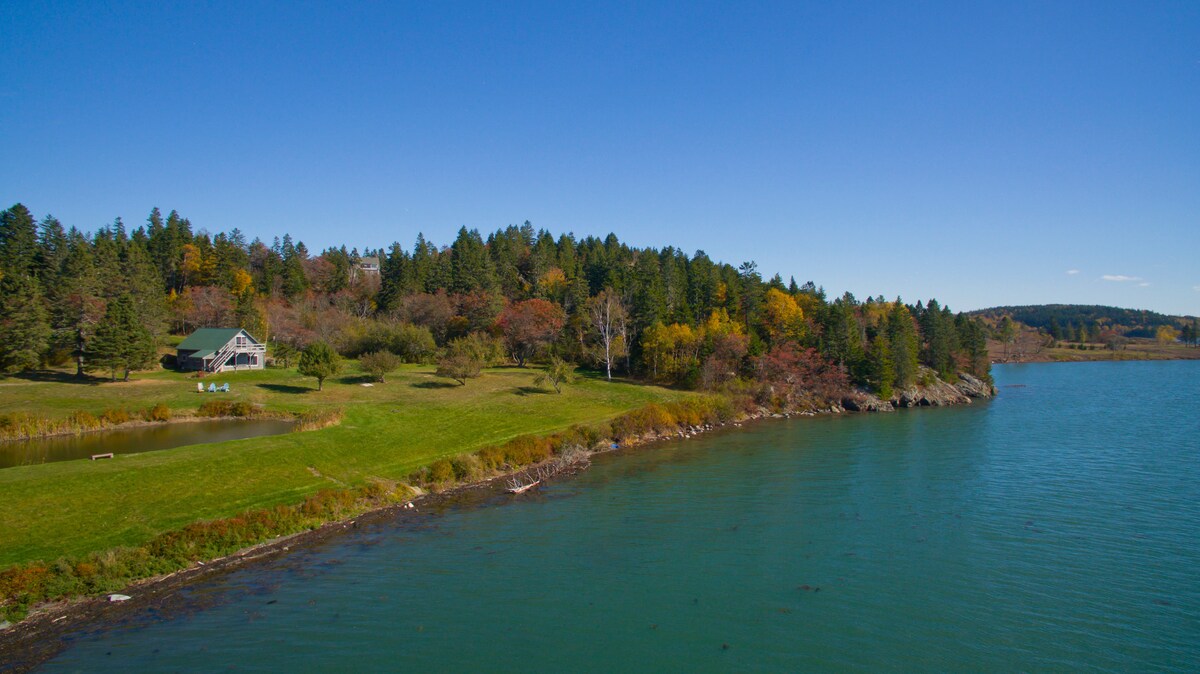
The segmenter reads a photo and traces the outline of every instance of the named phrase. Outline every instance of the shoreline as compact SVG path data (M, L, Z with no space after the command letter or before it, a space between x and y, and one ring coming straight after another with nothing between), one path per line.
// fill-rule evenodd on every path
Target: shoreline
M482 501L506 494L505 480L554 461L539 463L472 482L452 486L440 491L422 493L405 502L376 507L348 519L328 522L316 528L278 537L213 560L196 562L184 569L133 582L118 592L131 596L128 601L108 601L109 594L58 601L35 607L25 619L0 630L0 672L24 672L33 670L67 647L66 637L92 625L113 626L151 609L163 615L182 607L181 588L281 556L295 548L314 546L361 525L415 523L430 516L429 512L465 505L483 506ZM682 428L672 432L649 432L620 442L611 440L588 451L585 459L564 466L544 481L568 478L588 469L591 456L636 450L641 452L660 443L685 440L714 431L737 429L760 422L798 417L834 416L892 411L899 407L938 407L971 404L978 398L990 400L998 393L993 385L989 394L963 395L953 402L930 402L924 398L907 398L899 391L895 398L906 403L893 407L888 400L885 407L867 406L855 409L843 404L820 409L800 408L774 412L762 407L735 417L729 421ZM462 503L475 495L479 503Z

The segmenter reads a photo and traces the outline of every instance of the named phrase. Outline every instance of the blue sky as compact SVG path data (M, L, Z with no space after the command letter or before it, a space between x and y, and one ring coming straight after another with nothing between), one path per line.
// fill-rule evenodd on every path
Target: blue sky
M380 247L397 240L410 247L418 232L446 244L462 224L486 231L527 220L550 231L619 236L632 244L700 249L731 263L754 259L764 273L815 281L831 292L941 299L955 309L1048 302L1102 303L1194 315L1200 308L1200 3L1007 2L1003 3L506 3L329 3L27 3L11 0L0 5L7 45L0 55L0 205L17 203L90 231L120 216L130 225L141 224L152 206L180 211L199 229L237 228L264 239L287 231L316 250L331 244Z

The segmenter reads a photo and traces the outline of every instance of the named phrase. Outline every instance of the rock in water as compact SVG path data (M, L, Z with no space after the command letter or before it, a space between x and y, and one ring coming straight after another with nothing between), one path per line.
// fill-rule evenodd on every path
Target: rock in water
M121 602L130 600L132 598L130 596L122 594L111 594L107 597L109 602Z

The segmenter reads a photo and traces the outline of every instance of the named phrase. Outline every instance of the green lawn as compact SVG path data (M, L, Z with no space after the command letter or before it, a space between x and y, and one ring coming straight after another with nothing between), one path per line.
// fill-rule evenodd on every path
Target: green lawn
M315 380L302 378L290 369L216 375L205 380L231 384L231 394L197 394L194 379L170 371L141 375L129 383L75 383L12 378L0 381L0 412L27 411L64 416L79 408L97 413L110 406L142 409L162 401L178 412L195 410L205 399L246 400L264 404L268 409L294 411L328 406L343 407L346 416L340 425L322 430L122 456L106 461L75 461L0 469L0 565L79 554L143 542L157 534L197 520L229 516L249 508L296 502L321 488L359 485L373 477L398 480L436 459L478 449L522 434L551 432L576 423L597 422L650 402L675 399L689 394L656 387L586 378L564 388L561 396L532 387L533 370L506 368L491 370L463 387L433 376L431 367L410 366L388 377L388 382L364 388L355 374L326 381L324 392L315 391Z

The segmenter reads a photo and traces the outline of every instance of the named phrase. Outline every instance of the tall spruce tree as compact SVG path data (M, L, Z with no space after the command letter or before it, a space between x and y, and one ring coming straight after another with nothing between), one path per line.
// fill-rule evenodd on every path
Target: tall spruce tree
M103 318L97 327L88 347L86 362L87 368L109 370L114 382L118 371L123 372L123 380L128 381L130 370L147 367L153 363L156 353L154 337L138 317L133 296L129 293L123 293L109 303Z
M19 203L0 213L0 271L6 276L23 274L27 275L34 272L35 261L38 251L38 236L36 223L30 211L22 204Z
M491 291L497 286L492 261L477 230L468 230L462 226L451 248L450 268L451 270L450 291L464 293L478 290Z
M895 376L895 385L901 389L913 386L916 382L918 366L919 340L911 313L898 298L889 312L887 326L888 339L891 349L891 358Z
M27 274L6 274L0 282L0 370L10 373L38 368L48 346L51 332L47 314L37 282Z

